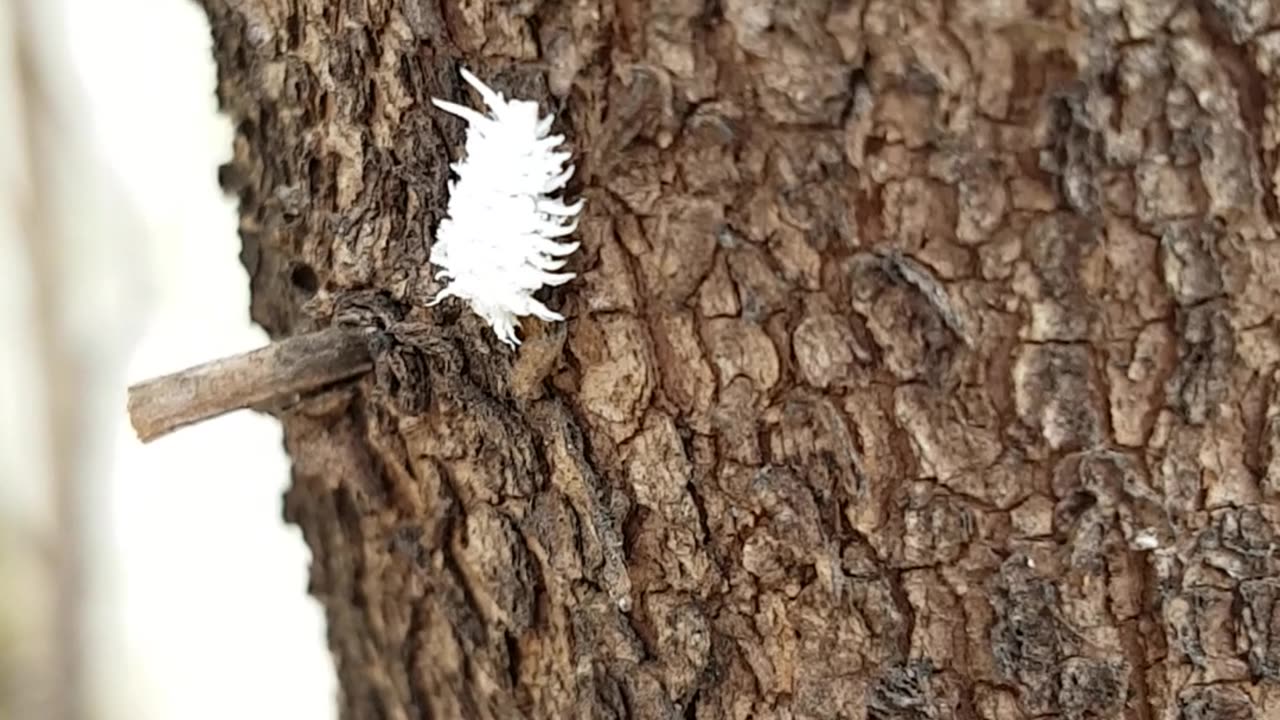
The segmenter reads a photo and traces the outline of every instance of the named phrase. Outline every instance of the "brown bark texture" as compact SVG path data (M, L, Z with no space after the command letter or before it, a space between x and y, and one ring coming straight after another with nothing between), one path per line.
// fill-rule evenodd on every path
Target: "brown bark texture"
M1280 244L1275 241L1280 2L1233 0L203 0L212 22L221 103L238 128L223 184L238 196L254 318L278 338L335 324L367 332L375 371L281 410L294 476L284 507L314 552L311 591L325 605L346 718L966 718L1123 718L1139 720L1280 718ZM587 198L573 282L548 295L567 323L525 322L523 347L511 353L457 301L425 307L440 287L426 259L465 128L429 104L432 95L477 104L457 75L463 64L498 89L554 111L580 166L569 195Z

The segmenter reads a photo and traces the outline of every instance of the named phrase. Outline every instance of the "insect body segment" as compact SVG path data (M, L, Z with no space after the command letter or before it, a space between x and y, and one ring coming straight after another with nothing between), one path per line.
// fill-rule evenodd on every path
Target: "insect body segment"
M433 97L433 105L468 122L464 159L451 165L455 179L450 181L447 217L440 223L429 259L439 269L435 277L448 283L431 304L452 296L463 300L490 325L500 340L513 347L520 343L516 333L520 317L531 315L550 322L565 319L532 296L541 287L562 285L576 275L560 271L580 243L559 241L577 230L577 217L585 203L581 200L571 205L552 195L562 190L574 171L569 152L554 150L564 142L563 135L548 135L554 119L551 115L539 118L537 102L506 99L463 68L462 78L479 92L489 110L488 114Z

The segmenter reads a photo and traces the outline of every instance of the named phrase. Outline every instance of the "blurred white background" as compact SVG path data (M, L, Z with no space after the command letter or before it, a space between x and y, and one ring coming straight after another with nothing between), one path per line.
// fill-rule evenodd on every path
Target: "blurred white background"
M183 719L334 718L335 683L318 604L305 593L308 554L298 531L281 520L281 496L289 477L276 421L244 412L183 430L146 446L135 440L124 413L126 384L261 345L267 338L248 320L248 278L239 262L234 203L217 187L216 168L230 156L231 125L217 113L208 24L200 8L188 0L3 0L0 11L0 718Z

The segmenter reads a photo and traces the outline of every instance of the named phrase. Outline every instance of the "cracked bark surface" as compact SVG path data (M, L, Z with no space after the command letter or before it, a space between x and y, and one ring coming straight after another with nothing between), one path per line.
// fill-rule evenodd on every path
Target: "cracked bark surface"
M284 510L314 551L311 592L325 605L346 718L1131 718L1135 720L1280 717L1280 245L1275 238L1280 4L1259 0L671 0L202 0L212 20L221 102L238 127L223 185L238 196L254 318L278 338L336 323L369 331L376 372L281 412L294 471ZM429 97L463 98L459 62L499 89L552 107L580 162L570 195L587 197L575 281L550 296L565 325L526 323L521 351L510 354L459 304L423 307L438 289L426 261L463 127L430 107Z

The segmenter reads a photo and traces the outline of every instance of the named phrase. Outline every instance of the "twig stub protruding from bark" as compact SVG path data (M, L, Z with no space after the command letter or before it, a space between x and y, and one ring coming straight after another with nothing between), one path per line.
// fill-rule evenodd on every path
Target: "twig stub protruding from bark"
M133 427L142 442L148 442L182 427L216 417L236 410L260 406L368 372L373 367L365 340L359 333L339 328L331 328L286 339L247 353L217 360L131 386L128 390L128 410Z

